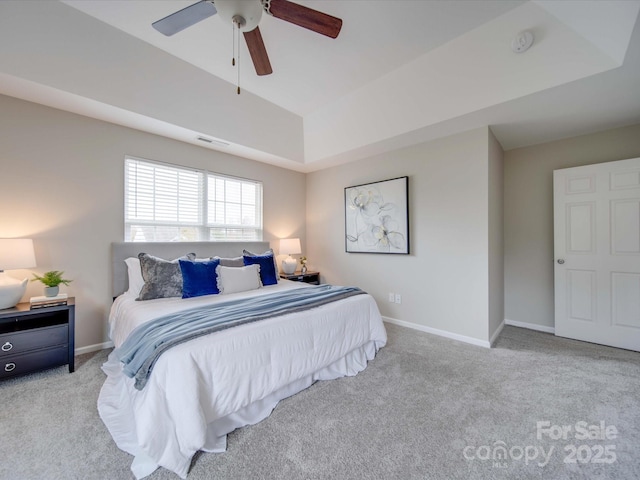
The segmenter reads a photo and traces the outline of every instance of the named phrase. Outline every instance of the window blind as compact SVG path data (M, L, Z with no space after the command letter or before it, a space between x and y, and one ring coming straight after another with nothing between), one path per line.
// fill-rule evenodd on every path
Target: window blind
M125 241L188 241L233 240L262 240L262 182L231 177L205 171L127 157L125 161Z

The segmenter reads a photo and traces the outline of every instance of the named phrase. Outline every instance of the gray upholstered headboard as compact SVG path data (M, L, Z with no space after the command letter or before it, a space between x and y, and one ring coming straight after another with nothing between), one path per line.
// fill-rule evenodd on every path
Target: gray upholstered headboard
M118 242L112 243L112 268L113 272L112 283L112 292L114 297L120 295L128 289L128 278L126 265L123 260L130 257L135 257L142 252L170 260L174 259L189 253L195 253L198 258L215 256L226 257L234 257L241 256L243 249L259 254L264 252L270 247L269 242L263 241L253 242L125 242Z

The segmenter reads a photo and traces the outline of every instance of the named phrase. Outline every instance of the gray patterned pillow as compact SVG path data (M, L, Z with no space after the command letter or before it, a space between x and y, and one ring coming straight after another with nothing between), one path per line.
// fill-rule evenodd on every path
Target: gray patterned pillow
M145 253L140 253L138 257L140 261L142 276L145 282L137 299L141 301L160 298L177 297L182 297L182 288L183 282L182 275L179 263L179 259L188 260L195 260L195 254L191 253L172 261L168 261Z
M220 262L220 265L226 267L245 267L244 263L243 258L242 256L231 258L224 258L216 256L215 256L211 259L216 260L217 258Z

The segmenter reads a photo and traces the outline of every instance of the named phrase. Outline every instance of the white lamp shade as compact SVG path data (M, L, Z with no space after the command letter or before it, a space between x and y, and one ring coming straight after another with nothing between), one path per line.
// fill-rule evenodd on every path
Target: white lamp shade
M32 268L36 266L35 256L32 239L0 239L0 271L5 270L21 269Z
M301 246L299 238L292 238L288 239L280 239L280 254L284 255L299 254L301 253Z

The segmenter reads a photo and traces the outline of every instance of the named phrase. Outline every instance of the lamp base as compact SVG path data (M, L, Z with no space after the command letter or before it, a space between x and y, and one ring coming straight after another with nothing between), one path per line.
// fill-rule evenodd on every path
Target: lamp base
M282 261L282 267L283 273L288 274L292 274L295 272L297 265L297 260L290 256L287 257L287 258Z
M21 281L8 276L4 273L0 273L0 309L5 309L13 307L18 304L25 293L28 280L27 278Z

